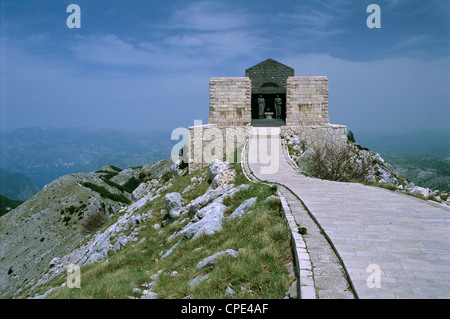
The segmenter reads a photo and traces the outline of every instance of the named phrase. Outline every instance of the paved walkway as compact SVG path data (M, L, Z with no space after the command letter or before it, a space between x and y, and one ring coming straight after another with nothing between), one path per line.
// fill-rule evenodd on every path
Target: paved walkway
M254 128L255 136L260 136L249 141L248 164L254 175L259 179L283 184L299 197L328 237L341 259L356 293L360 298L450 298L450 209L441 208L419 199L387 190L355 183L334 182L305 177L293 168L283 154L279 136L280 128ZM265 139L267 133L271 134Z

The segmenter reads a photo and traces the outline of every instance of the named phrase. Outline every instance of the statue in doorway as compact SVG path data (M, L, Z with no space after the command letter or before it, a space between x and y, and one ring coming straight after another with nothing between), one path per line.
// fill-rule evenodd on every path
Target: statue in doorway
M263 119L264 117L265 104L265 100L262 96L261 94L258 99L258 105L259 111L258 116L259 114L259 119Z
M274 101L275 114L276 118L276 119L280 119L281 115L281 111L282 99L277 95Z

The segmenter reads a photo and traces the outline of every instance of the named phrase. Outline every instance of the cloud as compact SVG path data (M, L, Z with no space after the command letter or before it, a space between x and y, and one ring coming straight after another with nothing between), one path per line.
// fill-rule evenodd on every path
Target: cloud
M255 16L249 13L244 9L233 9L223 3L208 1L199 1L201 2L191 3L175 11L168 19L169 23L165 27L167 36L164 39L164 44L169 46L169 49L175 49L183 53L204 56L219 63L224 60L240 56L253 56L259 52L267 45L268 41L262 30L257 30L257 25L255 26Z
M264 39L259 36L243 30L231 30L233 31L212 32L197 34L188 34L171 36L165 39L165 43L169 45L172 49L181 51L181 52L205 56L213 60L218 64L223 60L236 57L249 56L255 56L267 45L269 41Z
M183 8L176 10L169 20L169 24L170 28L203 31L221 31L245 27L249 25L249 15L240 10L232 10L220 3L209 1L200 1L202 2L192 3Z
M185 72L178 70L171 72L141 72L142 67L132 68L129 64L103 68L97 64L81 64L68 57L64 60L50 60L44 56L35 55L20 45L9 41L5 52L2 56L5 63L2 67L2 75L5 80L2 84L0 111L0 130L8 130L24 127L45 125L57 127L82 126L119 128L135 130L149 130L155 128L171 129L177 126L186 126L192 124L192 120L198 118L208 119L208 77L200 71L194 72ZM105 47L109 45L121 54L128 54L142 50L113 36L88 38L91 42L101 42ZM132 57L122 57L120 61L118 56L107 58L110 63L131 63ZM93 55L101 53L94 50Z
M296 75L327 75L329 80L329 110L332 123L345 124L363 131L381 132L386 131L411 131L421 129L446 129L448 125L450 98L448 91L450 84L450 73L448 69L450 58L441 58L433 60L422 60L415 58L398 57L366 62L351 61L332 57L326 54L309 54L286 57L285 60L295 60Z
M324 38L338 34L345 33L345 29L337 26L342 19L344 19L349 11L348 7L351 3L348 1L335 1L331 2L323 1L316 1L313 6L311 3L302 3L295 9L290 12L281 12L277 14L277 19L284 24L289 24L293 26L298 34L304 34L311 35L315 37Z
M252 24L254 16L243 9L232 9L224 3L205 1L188 4L172 12L164 20L168 22L162 25L160 21L146 25L151 32L136 41L132 38L114 34L101 34L81 36L77 36L77 42L70 47L80 61L98 63L106 65L143 66L160 69L172 70L205 68L220 64L229 59L260 55L267 47L270 41L264 33L265 29L260 29Z
M208 64L206 59L201 56L192 56L186 55L179 51L174 51L169 48L163 46L159 43L145 42L134 43L122 39L115 35L110 34L106 35L78 36L78 41L70 47L75 54L77 59L87 62L98 63L106 65L125 66L143 66L166 70L187 69L198 67L204 64Z

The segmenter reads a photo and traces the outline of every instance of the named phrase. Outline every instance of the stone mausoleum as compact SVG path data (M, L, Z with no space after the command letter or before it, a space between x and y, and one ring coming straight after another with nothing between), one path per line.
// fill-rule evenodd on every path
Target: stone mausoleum
M235 148L243 145L245 138L252 134L252 127L280 127L282 136L288 134L296 134L306 145L331 143L336 144L345 144L347 140L347 128L343 125L330 124L328 112L328 78L324 76L294 76L294 69L272 59L268 59L245 70L245 77L217 77L211 79L209 85L209 124L189 127L189 169L197 169L209 164L213 158L221 159Z

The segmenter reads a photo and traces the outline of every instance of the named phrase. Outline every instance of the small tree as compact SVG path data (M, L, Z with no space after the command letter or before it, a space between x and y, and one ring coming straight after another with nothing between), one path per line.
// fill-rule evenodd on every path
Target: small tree
M347 135L348 141L350 141L354 143L356 143L354 136L354 135L351 130L350 130Z
M99 211L90 214L86 217L82 224L84 234L85 233L90 233L97 229L102 225L103 225L106 220L106 218L105 214Z

